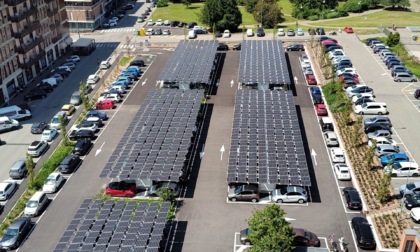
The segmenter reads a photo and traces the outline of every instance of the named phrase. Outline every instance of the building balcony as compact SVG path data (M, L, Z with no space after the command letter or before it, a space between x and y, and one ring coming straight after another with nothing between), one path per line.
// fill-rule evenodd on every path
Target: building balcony
M47 16L50 17L54 15L54 14L58 14L58 8L56 7L54 7L48 10L47 11Z
M22 45L18 47L17 48L17 52L21 54L25 54L38 45L43 41L43 37L39 36L41 37L35 38L29 43Z
M31 8L25 11L26 12L18 13L17 15L9 17L12 22L19 22L28 17L35 15L37 12L37 8L35 7L31 7Z
M39 29L41 26L40 21L38 20L31 22L31 25L28 25L24 27L24 29L18 32L12 32L13 37L18 38L22 38L31 33L35 30Z
M45 50L40 50L40 52L36 55L26 59L24 63L19 62L19 66L24 69L26 69L31 68L33 64L39 63L39 60L43 57L45 56Z
M26 0L5 0L5 3L9 6L16 6L22 3L26 2Z

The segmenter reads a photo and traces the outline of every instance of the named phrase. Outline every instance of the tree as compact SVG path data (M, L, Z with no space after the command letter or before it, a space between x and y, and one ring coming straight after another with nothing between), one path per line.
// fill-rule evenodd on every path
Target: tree
M256 3L257 5L258 0L245 0L245 7L247 11L247 12L252 13L253 13Z
M387 202L390 198L391 195L390 192L389 188L391 183L391 173L389 170L388 172L384 172L384 176L381 179L379 184L377 188L377 199L382 203L383 203Z
M191 4L191 0L182 0L182 3L186 6L187 10Z
M398 32L392 33L394 32L390 32L388 36L387 42L386 42L389 47L392 47L397 45L400 41L400 34Z
M91 102L90 104L89 99L86 93L86 83L82 81L81 81L79 85L80 96L82 101L82 103L85 109L87 110L91 109Z
M409 0L382 0L380 1L381 5L385 6L391 6L393 8L397 7L395 6L404 7L409 7L410 5L410 4Z
M237 5L236 0L207 0L204 5L199 16L201 22L205 23L209 27L214 27L218 30L223 30L227 29L231 31L237 31L238 27L242 22L242 15Z
M278 6L276 1L274 0L259 0L255 6L253 13L254 19L260 23L261 23L262 27L267 28L272 28L282 21L282 15L280 7Z
M66 123L63 117L61 116L59 116L60 126L59 124L60 132L61 136L62 134L63 140L63 145L65 146L69 145L69 139L68 141L67 134Z
M252 231L249 237L250 240L253 245L250 250L252 252L257 252L278 251L287 252L291 251L294 238L290 224L284 218L285 213L277 204L271 204L260 210L255 210L252 217L247 220L249 227Z
M27 187L32 187L34 179L34 165L35 167L32 156L27 153L26 156L26 166L27 170L28 182Z

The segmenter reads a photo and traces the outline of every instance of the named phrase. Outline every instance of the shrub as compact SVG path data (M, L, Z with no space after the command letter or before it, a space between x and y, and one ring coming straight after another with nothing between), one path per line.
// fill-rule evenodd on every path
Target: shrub
M327 19L337 18L340 17L340 13L338 12L329 12L331 13L327 13L325 17Z
M315 21L320 19L318 15L311 15L313 16L308 16L307 19L311 21Z
M348 0L343 6L343 10L347 12L352 12L356 13L361 12L368 9L368 5L364 2L359 0ZM359 2L361 3L359 6Z
M156 6L159 7L167 7L168 5L168 0L158 0Z

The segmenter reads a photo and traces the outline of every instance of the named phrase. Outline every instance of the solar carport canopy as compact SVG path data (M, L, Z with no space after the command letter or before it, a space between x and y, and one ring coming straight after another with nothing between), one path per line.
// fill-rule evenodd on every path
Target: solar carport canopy
M196 131L196 124L201 104L201 99L203 96L203 90L154 89L149 92L144 101L101 173L99 177L105 177L125 179L149 179L153 181L166 181L179 182L180 178L184 175L184 168L188 162L192 144L192 140Z
M243 90L237 92L235 100L235 108L228 168L227 183L243 183L311 186L311 184L299 123L292 93L291 91L273 91L251 90Z
M248 40L242 41L242 45L240 57L240 66L239 70L238 81L243 84L257 83L258 84L287 85L291 84L291 82L288 69L282 41L276 40Z
M178 45L163 69L162 70L157 80L162 82L175 83L193 83L209 85L210 83L210 78L215 59L216 52L218 45L218 41L210 40L182 40Z

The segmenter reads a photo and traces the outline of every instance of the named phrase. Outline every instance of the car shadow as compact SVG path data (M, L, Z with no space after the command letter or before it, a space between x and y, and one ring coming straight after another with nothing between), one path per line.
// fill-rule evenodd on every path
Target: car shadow
M167 252L171 251L172 252L179 252L183 251L183 246L187 229L188 223L187 221L173 221L172 223L172 227L170 233L168 234L166 247L165 247L164 251Z

